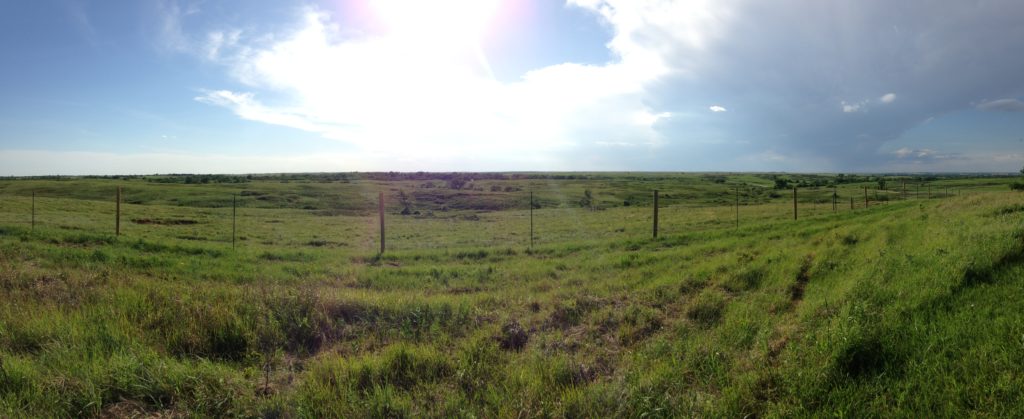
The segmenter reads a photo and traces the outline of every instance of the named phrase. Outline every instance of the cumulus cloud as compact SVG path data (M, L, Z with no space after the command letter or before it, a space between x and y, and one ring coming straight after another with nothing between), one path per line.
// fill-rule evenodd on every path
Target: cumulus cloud
M721 112L725 112L728 110L727 109L721 106L715 105L709 107L709 110L716 113Z
M1000 99L998 100L987 101L977 105L978 109L986 111L1019 112L1024 112L1024 102L1016 99Z
M896 96L895 93L888 93L879 98L880 102L887 104L892 103L896 100Z
M263 45L249 44L237 33L212 32L208 38L207 57L220 58L233 76L252 90L208 90L195 100L228 109L243 119L319 133L325 138L349 142L364 150L389 151L425 161L455 155L465 157L496 155L509 159L518 156L528 159L537 152L550 152L597 143L630 143L655 148L663 139L653 126L673 115L668 111L653 112L643 101L643 84L661 74L663 67L647 60L624 60L604 65L563 64L532 70L513 83L495 81L473 45L425 43L402 35L345 38L328 13L307 9L300 27ZM259 91L275 92L282 100L268 102L260 99ZM235 46L233 55L225 55L223 45Z

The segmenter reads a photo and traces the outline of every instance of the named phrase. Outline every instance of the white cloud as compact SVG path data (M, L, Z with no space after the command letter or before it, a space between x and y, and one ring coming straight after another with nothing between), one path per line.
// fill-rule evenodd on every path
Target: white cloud
M727 109L721 106L715 105L709 107L709 110L716 113L721 112L725 112L728 110Z
M182 20L188 11L182 11L177 1L171 0L162 0L155 3L160 20L159 25L159 39L163 48L170 51L179 52L186 52L191 48L190 41L185 34L182 25Z
M237 45L243 32L239 30L232 30L230 31L214 31L207 34L207 38L203 48L205 56L208 60L215 61L219 59L223 51Z
M262 101L254 92L220 90L206 91L195 100L229 109L243 119L299 129L356 145L362 151L387 151L423 161L451 156L469 157L523 153L549 152L597 140L592 133L600 133L604 140L656 146L663 141L653 125L671 116L669 112L653 112L643 101L643 85L664 73L664 65L651 55L632 55L605 65L560 64L525 73L519 82L505 83L493 79L474 45L457 43L423 43L402 33L342 40L329 15L310 9L298 30L264 46L246 45L235 35L214 32L207 41L206 55L211 59L219 57L237 79L255 90L271 91L287 99L274 103ZM235 56L222 56L222 45L239 44Z
M926 148L918 149L911 149L906 147L902 147L890 153L899 159L924 160L938 160L953 159L958 157L958 155L951 153L941 153L935 150Z
M666 44L676 45L685 48L699 51L704 49L723 36L727 34L728 24L733 16L733 2L723 2L711 0L670 1L662 0L568 0L567 3L593 11L603 17L614 29L615 35L609 45L612 50L624 58L645 57L657 56L656 60L661 60L667 51L659 49Z
M289 127L312 132L317 132L329 137L332 132L330 124L320 124L310 121L308 117L299 110L270 109L264 106L254 99L254 93L236 93L224 90L205 92L194 99L200 102L225 107L233 110L242 119Z
M220 37L223 44L225 35L230 36L233 31L217 34L217 32L209 34L208 39L204 42L197 41L195 37L190 33L191 26L187 24L202 12L200 4L204 0L158 0L152 3L158 19L156 25L159 47L167 51L182 53L194 53L201 56L210 54L209 48L211 39Z
M988 111L1019 112L1024 112L1024 102L1019 100L1010 98L1011 99L1002 99L983 102L977 106L978 109Z
M869 109L870 100L864 100L857 102L840 101L841 110L845 113L865 112ZM893 93L887 93L879 98L878 101L884 104L892 104L895 100L897 96Z
M840 103L843 113L854 113L859 111L868 103L865 101L854 103L848 103L842 100Z

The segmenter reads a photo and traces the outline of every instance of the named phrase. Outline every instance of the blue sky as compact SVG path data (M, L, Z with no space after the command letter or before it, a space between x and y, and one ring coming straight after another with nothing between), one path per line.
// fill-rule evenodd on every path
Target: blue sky
M503 171L507 170L750 171L1018 171L1024 163L1024 5L1016 0L815 1L811 0L566 0L346 0L299 2L259 0L170 0L134 1L39 0L0 2L0 175L163 173L176 172L231 173L301 171Z

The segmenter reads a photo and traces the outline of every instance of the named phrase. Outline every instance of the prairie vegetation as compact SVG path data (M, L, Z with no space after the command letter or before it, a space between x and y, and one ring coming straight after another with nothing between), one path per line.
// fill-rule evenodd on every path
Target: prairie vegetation
M0 404L0 415L58 417L147 415L271 417L798 416L1024 416L1024 286L1024 195L1010 190L1011 178L918 178L851 176L720 174L347 174L319 175L0 180ZM377 255L376 192L387 192L388 251ZM660 235L651 239L651 191L660 190ZM114 189L123 187L121 236L114 236ZM236 246L232 248L232 195L238 201ZM798 186L799 218L792 218L792 186ZM534 247L528 247L531 205L535 224ZM832 206L833 184L840 198L836 212ZM35 191L35 225L29 225Z

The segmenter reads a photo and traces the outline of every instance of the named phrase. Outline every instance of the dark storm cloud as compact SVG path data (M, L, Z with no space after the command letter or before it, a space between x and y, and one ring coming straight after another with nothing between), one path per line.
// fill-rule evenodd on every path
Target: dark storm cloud
M881 146L928 119L947 113L973 108L973 104L990 97L1018 97L1024 94L1024 24L1024 3L1016 0L974 1L781 1L742 1L724 5L728 10L718 34L699 48L686 44L672 28L649 26L633 37L643 44L663 51L676 73L649 86L649 102L658 111L682 113L706 110L710 104L728 107L729 113L702 116L700 122L728 115L716 124L723 124L722 135L734 141L749 141L748 154L768 153L816 160L822 168L854 169L892 158L879 152ZM664 126L662 132L676 143L693 140L688 130L697 121L682 121ZM1018 110L1021 103L1013 99L984 103L980 108L994 110ZM726 141L718 154L737 148Z

